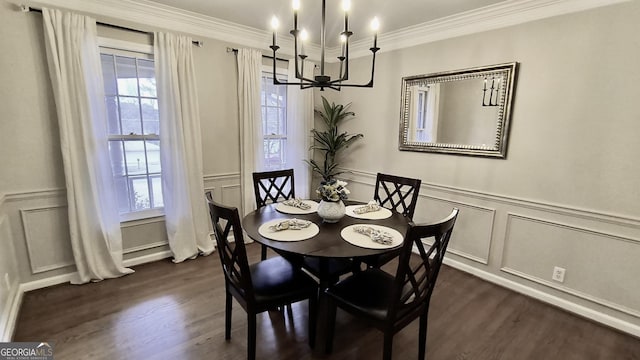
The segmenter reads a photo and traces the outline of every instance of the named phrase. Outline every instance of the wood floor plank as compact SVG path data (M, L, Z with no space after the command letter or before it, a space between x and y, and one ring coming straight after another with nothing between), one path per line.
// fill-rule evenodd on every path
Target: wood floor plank
M135 267L136 273L122 278L79 286L66 284L25 293L13 341L54 341L56 359L182 359L186 360L207 359L237 360L246 358L246 313L234 302L231 342L224 341L224 281L217 254L175 265L168 260ZM630 359L640 359L640 339L618 332L448 267L443 268L431 302L427 347L427 359ZM272 360L325 359L380 359L383 334L338 309L334 352L330 355L313 352L307 345L307 303L295 303L291 312L267 312L258 316L258 358ZM418 350L416 320L394 337L394 359L416 359ZM248 247L250 262L258 262L260 253L259 245L251 243ZM385 269L392 269L396 264L390 263Z

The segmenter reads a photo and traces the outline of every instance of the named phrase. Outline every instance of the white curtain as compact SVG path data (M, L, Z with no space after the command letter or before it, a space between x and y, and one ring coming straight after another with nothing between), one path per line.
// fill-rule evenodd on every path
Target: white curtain
M83 283L117 277L134 271L122 266L122 241L117 203L108 150L107 126L101 65L94 18L44 8L43 14L46 54L56 104L67 193L69 225L72 249L78 275L71 283Z
M195 257L199 254L207 255L214 251L214 244L209 235L208 214L204 198L201 135L191 38L185 36L156 32L154 38L154 49L157 89L159 102L160 138L160 147L162 170L162 185L166 226L170 247L176 263Z
M310 149L313 139L311 133L313 127L314 117L314 101L313 88L303 90L298 86L288 86L287 91L287 161L286 168L294 168L296 196L302 198L310 198L311 168L305 161L311 159L312 153ZM288 82L298 82L299 80L295 78L295 62L290 60L288 70ZM307 63L305 67L303 76L307 78L313 78L314 65Z
M264 152L263 147L261 106L261 78L262 56L260 51L252 49L239 49L237 54L238 76L238 94L239 108L241 155L241 187L243 212L246 214L255 208L252 173L256 171L260 171L263 167Z

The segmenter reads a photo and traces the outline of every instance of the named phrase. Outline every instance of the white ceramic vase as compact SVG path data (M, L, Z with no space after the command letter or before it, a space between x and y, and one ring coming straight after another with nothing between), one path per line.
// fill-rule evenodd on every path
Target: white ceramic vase
M318 206L317 213L322 218L324 222L331 223L335 223L339 221L345 214L345 206L342 200L335 202L321 200Z

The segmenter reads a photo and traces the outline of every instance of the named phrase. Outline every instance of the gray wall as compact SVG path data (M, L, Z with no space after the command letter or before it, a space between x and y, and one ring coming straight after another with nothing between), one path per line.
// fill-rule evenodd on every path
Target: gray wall
M26 288L38 287L64 280L66 275L75 271L70 247L66 215L66 195L55 106L46 63L41 15L37 13L20 13L14 4L0 0L0 23L2 27L0 67L0 108L3 114L0 126L0 214L6 214L1 234L3 241L12 241L15 248L16 270L7 270L6 259L14 258L10 252L2 252L0 259L0 278L7 271L16 283L30 284ZM194 52L201 120L201 128L204 158L203 165L205 186L219 200L232 205L239 205L239 134L237 117L236 62L234 54L226 52L226 46L239 46L197 36L206 43L204 47L194 47ZM125 264L130 265L168 256L167 238L162 217L122 223ZM114 29L99 27L99 36L151 45L151 36ZM4 304L4 291L0 297L0 305Z
M359 120L347 124L346 131L363 133L366 137L343 164L354 172L350 177L353 196L365 200L372 196L375 173L379 171L422 179L423 185L416 213L416 221L434 220L445 215L455 206L462 209L448 255L451 264L498 283L543 299L553 296L556 304L588 315L595 311L612 325L621 319L635 325L637 335L640 323L640 209L639 162L640 109L636 104L640 96L640 39L640 3L636 1L447 40L379 54L374 89L342 89L339 100L352 103ZM516 88L507 160L398 151L398 138L401 78L405 76L461 69L514 61L520 62ZM370 67L368 58L361 58L351 64L356 76L365 76ZM565 283L550 281L554 265L566 268Z
M349 176L354 199L369 199L377 171L421 178L424 183L416 215L418 221L434 220L446 214L454 206L462 208L449 255L450 264L511 288L552 302L622 329L640 334L640 291L636 275L640 273L640 191L637 185L640 172L635 154L640 153L640 112L634 104L640 96L639 39L640 3L632 2L469 36L461 37L379 55L374 89L343 89L340 93L325 91L330 100L352 102L358 119L344 123L346 131L366 134L342 163L354 172ZM66 201L54 102L47 72L40 14L17 12L14 4L0 0L0 50L0 105L2 119L0 129L0 277L7 273L12 281L9 291L0 291L0 310L7 307L20 282L23 290L63 281L73 268L66 225ZM401 78L405 76L509 62L520 62L507 160L501 160L434 154L397 151ZM235 57L224 50L230 43L199 37L206 46L194 49L202 123L205 186L222 202L239 205L239 153ZM167 255L165 227L161 219L123 224L125 255L129 265ZM368 79L369 59L355 59L351 67L354 79ZM549 281L555 265L568 269L564 284ZM107 35L145 43L146 37L111 30ZM4 247L12 242L15 254ZM7 320L3 314L0 329Z

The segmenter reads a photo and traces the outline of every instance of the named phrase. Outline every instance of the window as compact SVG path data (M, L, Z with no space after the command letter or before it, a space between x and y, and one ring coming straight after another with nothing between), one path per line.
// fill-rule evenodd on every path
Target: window
M421 142L435 142L437 137L437 120L438 108L439 88L439 84L432 84L425 86L418 86L412 89L415 100L415 107L412 112L414 118L412 122L414 125L415 137L414 141Z
M262 84L261 99L262 117L264 160L265 170L273 170L284 169L286 165L287 129L287 86L273 85L273 71L264 69L262 75ZM286 81L286 74L280 73L275 73L279 80Z
M146 217L142 214L153 216L149 211L163 208L161 176L158 103L156 87L154 63L151 55L107 48L101 48L101 57L107 113L109 152L117 193L119 211L124 220L131 218ZM161 213L156 210L157 216Z

